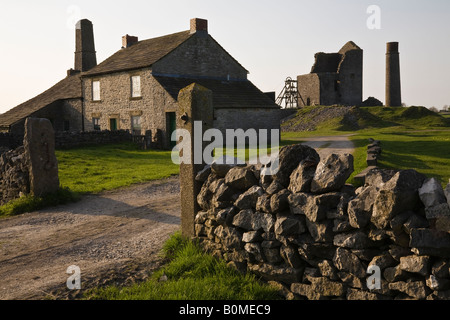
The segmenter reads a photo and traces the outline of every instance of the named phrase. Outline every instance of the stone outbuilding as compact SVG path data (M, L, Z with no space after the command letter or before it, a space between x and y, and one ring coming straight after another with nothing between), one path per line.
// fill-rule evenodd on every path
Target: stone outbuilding
M219 44L208 32L208 20L191 18L189 30L151 39L139 41L138 37L127 35L122 38L122 48L101 63L97 65L92 24L88 19L77 22L76 36L75 69L68 70L66 78L42 94L22 104L0 116L0 131L23 132L23 125L25 118L30 116L50 119L56 131L128 130L137 135L144 135L150 131L161 147L167 148L171 146L170 135L176 128L175 112L177 108L177 95L180 90L194 82L213 91L214 119L214 127L222 130L229 129L280 129L280 107L271 99L247 79L248 71Z
M334 105L357 106L362 105L363 81L363 50L350 40L336 53L326 53L320 52L315 54L315 62L312 68L311 73L303 75L297 76L297 83L299 95L298 103L299 107L314 105Z

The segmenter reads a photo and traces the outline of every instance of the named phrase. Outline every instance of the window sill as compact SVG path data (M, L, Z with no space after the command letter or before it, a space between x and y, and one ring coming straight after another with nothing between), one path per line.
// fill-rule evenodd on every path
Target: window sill
M141 100L142 100L142 96L138 97L130 97L130 101Z
M101 103L104 101L100 100L91 100L92 103Z

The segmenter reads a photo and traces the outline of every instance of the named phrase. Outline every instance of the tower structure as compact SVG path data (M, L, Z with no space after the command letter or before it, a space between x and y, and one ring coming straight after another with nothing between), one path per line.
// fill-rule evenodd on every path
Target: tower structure
M84 72L89 70L96 66L97 64L96 54L94 40L93 27L92 22L86 19L84 19L77 22L76 27L76 43L75 60L75 64L74 69L78 71Z
M399 48L399 42L387 42L386 63L386 98L385 105L388 107L394 107L402 105L401 92L400 69Z

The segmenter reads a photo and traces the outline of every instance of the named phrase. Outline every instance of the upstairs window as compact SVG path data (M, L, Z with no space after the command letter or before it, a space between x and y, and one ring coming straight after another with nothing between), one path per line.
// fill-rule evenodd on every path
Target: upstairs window
M141 97L141 89L140 76L132 76L131 79L131 97L133 98L137 98Z
M100 101L100 81L93 81L92 84L92 100L95 101Z

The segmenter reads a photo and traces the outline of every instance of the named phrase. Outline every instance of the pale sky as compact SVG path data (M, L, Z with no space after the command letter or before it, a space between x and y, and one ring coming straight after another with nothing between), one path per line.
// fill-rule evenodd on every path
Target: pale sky
M78 19L87 18L93 22L97 59L99 63L121 48L121 36L128 34L138 36L140 40L156 37L189 29L189 20L194 17L207 19L209 23L209 32L222 46L250 72L249 79L263 91L276 91L277 95L283 87L285 78L310 73L316 52L337 52L347 41L352 40L364 50L364 88L363 97L373 96L384 102L385 70L385 42L399 41L403 103L410 105L436 106L439 110L444 105L450 105L450 0L413 1L409 0L316 0L312 1L294 0L220 0L165 0L161 1L145 0L110 1L96 0L47 0L33 1L17 0L2 3L0 7L0 67L2 74L0 81L0 114L44 91L65 77L68 69L73 68L75 44L75 24ZM380 29L369 29L366 22L372 15L366 11L371 4L380 7Z

